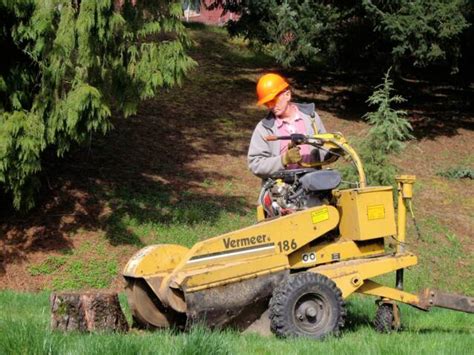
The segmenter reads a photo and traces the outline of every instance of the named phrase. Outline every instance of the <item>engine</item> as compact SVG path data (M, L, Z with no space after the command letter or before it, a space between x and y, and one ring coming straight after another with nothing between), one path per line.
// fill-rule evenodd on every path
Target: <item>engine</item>
M340 174L334 170L296 169L292 170L280 171L271 175L264 184L260 193L259 202L263 207L267 218L286 215L294 212L323 204L328 203L332 196L331 191L338 186L341 180Z

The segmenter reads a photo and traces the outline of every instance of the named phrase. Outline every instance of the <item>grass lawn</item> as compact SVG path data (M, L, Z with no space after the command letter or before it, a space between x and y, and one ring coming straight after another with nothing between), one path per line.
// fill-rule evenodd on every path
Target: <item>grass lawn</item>
M275 337L265 337L255 334L242 334L230 331L220 332L211 332L197 327L189 333L175 333L168 331L132 331L127 334L116 334L110 333L88 334L52 332L49 328L50 316L48 294L43 292L38 294L3 291L0 295L0 354L7 354L304 354L321 353L354 354L471 354L474 346L474 325L473 316L455 312L435 309L428 314L402 305L402 316L404 328L401 332L392 334L379 334L369 325L376 309L372 299L352 296L348 305L349 315L342 335L338 338L330 338L323 341L314 341L302 339L279 339ZM128 319L130 318L124 297L120 298Z

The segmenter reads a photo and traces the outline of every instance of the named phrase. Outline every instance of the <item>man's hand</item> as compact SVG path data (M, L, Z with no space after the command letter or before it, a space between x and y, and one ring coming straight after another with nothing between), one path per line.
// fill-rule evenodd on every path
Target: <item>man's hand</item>
M295 164L301 161L302 157L300 153L300 148L296 146L290 147L290 145L288 151L284 154L282 156L282 163L285 167L286 166L290 164Z

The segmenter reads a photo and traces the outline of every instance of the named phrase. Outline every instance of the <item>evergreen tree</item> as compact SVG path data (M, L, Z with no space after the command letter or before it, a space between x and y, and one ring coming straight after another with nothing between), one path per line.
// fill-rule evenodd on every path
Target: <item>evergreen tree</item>
M34 204L34 194L38 186L37 174L41 169L42 154L48 146L61 156L68 151L72 144L82 143L94 132L105 133L112 128L110 120L112 110L127 117L136 112L139 101L153 96L162 88L179 83L185 74L195 63L185 52L189 42L180 18L182 12L180 1L150 0L145 1L125 0L118 1L108 0L0 0L0 47L3 54L0 61L0 189L12 192L14 208L31 208Z
M378 85L373 93L367 101L369 105L377 107L376 111L367 113L364 117L371 126L367 135L359 146L359 153L364 164L364 168L368 181L372 185L390 185L394 183L394 177L396 173L396 169L389 161L390 154L400 153L404 146L404 141L413 138L411 134L412 127L406 118L406 111L395 109L393 104L398 104L406 101L401 95L393 95L394 91L393 82L390 78L390 68L385 75L382 84ZM355 168L351 167L343 171L346 180L354 181L356 176Z
M239 7L233 2L226 3L228 9L239 12L241 16L238 21L229 23L229 30L231 34L243 35L250 40L253 45L259 48L263 48L276 58L278 62L286 66L309 63L313 61L316 54L322 51L326 53L335 49L331 42L337 35L338 24L342 19L341 12L330 4L322 2L306 0L302 1L294 0L267 0L257 1L247 0L241 2Z
M243 35L256 45L264 48L282 64L288 66L311 63L316 55L327 63L331 69L351 69L355 66L371 68L375 65L393 65L400 69L402 64L417 67L425 67L435 65L449 67L453 73L459 70L458 63L463 57L472 58L472 47L462 42L472 39L472 35L466 36L472 26L473 14L473 6L471 0L329 0L310 1L306 0L234 0L230 1L214 0L214 4L219 4L228 10L241 14L239 20L229 25L230 33Z
M364 117L372 127L369 131L370 148L374 148L380 150L385 154L398 153L403 149L405 140L413 138L410 132L412 128L406 117L406 111L394 109L392 105L402 103L406 101L401 95L393 95L394 90L393 86L393 82L390 78L390 68L385 75L382 83L376 87L374 92L367 101L368 105L377 107L376 111L367 113Z
M454 73L458 71L458 62L461 56L461 40L463 32L470 26L466 18L467 14L465 10L468 6L468 0L396 0L392 1L374 0L363 0L364 6L374 23L374 29L382 34L391 44L394 63L399 63L403 60L407 60L419 67L424 67L431 64L448 64Z

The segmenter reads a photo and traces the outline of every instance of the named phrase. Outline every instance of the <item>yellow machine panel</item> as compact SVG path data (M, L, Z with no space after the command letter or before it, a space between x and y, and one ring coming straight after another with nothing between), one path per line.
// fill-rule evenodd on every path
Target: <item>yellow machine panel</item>
M358 241L341 239L322 242L314 245L308 244L289 255L289 263L291 269L306 268L313 267L318 265L352 259L381 255L385 253L384 239L382 238L365 241Z
M365 188L342 190L334 192L334 195L337 199L337 207L341 215L341 221L339 227L340 233L342 238L357 240L365 240L389 236L396 235L396 228L393 204L392 187L367 187Z

